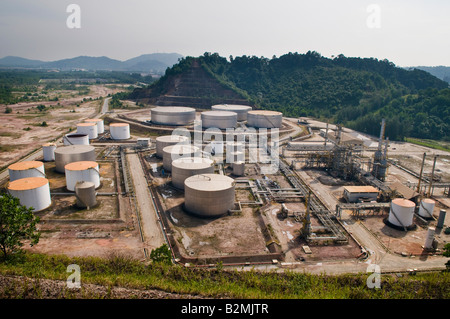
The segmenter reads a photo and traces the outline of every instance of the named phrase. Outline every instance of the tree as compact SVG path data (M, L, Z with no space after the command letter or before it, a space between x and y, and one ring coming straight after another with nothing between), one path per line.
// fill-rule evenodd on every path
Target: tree
M36 226L39 221L39 218L33 214L33 208L21 205L19 199L9 194L0 195L0 248L3 254L3 258L6 259L9 254L19 251L24 244L24 241L29 240L30 247L38 243L40 236L40 232L38 232Z
M443 256L448 257L450 257L450 243L447 243L444 247L444 249ZM450 268L450 259L448 262L447 260L446 266L449 270Z
M150 255L150 259L154 262L160 263L171 264L172 260L170 251L167 245L168 244L164 244L160 247L152 250Z

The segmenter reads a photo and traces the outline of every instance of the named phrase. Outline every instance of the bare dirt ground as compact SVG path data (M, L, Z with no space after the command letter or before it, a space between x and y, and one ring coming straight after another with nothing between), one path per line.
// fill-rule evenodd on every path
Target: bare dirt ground
M40 147L45 143L52 141L66 133L71 129L76 131L76 124L84 120L97 114L100 108L100 101L95 100L91 101L82 99L96 98L101 97L118 92L120 89L113 89L100 85L92 85L90 88L90 94L81 96L64 98L58 101L26 102L10 105L8 105L13 111L7 115L3 111L7 106L1 106L2 115L0 118L0 167L6 166L19 158ZM41 112L37 108L38 105L43 105L47 108ZM47 126L41 126L43 122L46 122Z

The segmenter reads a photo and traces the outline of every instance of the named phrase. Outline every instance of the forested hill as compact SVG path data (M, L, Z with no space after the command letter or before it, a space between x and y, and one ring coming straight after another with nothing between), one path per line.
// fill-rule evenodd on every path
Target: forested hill
M164 95L173 76L188 71L194 61L202 66L212 77L258 107L281 111L286 116L307 116L324 119L371 134L377 135L382 117L387 119L386 134L392 139L399 140L406 136L435 139L450 139L450 90L447 83L422 70L407 70L397 67L389 61L369 58L350 58L340 55L333 59L322 57L319 53L310 51L306 54L290 53L273 59L246 56L225 58L215 54L206 53L198 58L188 57L181 60L178 64L167 70L165 76L147 90L149 95Z

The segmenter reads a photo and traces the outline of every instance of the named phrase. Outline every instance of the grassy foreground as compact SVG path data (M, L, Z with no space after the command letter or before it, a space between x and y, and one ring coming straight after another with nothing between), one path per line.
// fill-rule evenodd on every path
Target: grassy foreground
M369 289L366 284L369 274L343 275L336 276L316 275L287 271L283 273L268 272L229 270L218 267L218 269L209 269L187 268L176 265L151 264L147 265L139 261L117 255L102 259L93 257L75 258L61 256L25 253L19 258L0 262L0 276L23 276L29 278L50 279L66 281L68 277L67 266L74 263L80 266L82 288L86 284L98 284L109 288L116 287L145 290L156 289L174 293L196 295L209 298L250 298L254 299L267 298L273 299L306 298L322 298L343 299L354 298L363 299L370 298L393 299L399 298L436 299L448 299L450 295L450 272L443 272L401 276L381 275L381 289ZM21 298L21 295L13 295L7 291L10 287L0 287L0 298ZM35 288L35 297L40 298L39 287Z
M411 143L427 147L444 151L450 152L450 142L439 141L426 139L409 138L405 138L405 141Z

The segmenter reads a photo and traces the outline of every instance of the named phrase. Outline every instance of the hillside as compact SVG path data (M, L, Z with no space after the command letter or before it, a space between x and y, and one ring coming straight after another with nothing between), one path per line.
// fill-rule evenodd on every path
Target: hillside
M407 70L397 67L389 61L370 58L351 58L340 55L333 59L322 57L318 52L309 52L305 54L291 53L273 59L244 56L227 59L216 54L207 53L197 58L188 57L169 69L159 81L146 89L133 91L131 98L149 98L158 101L176 90L177 79L185 77L191 72L194 60L210 77L210 82L218 83L239 95L250 103L260 108L282 111L285 115L294 117L307 116L324 119L358 129L364 132L377 135L382 116L388 119L386 133L391 139L400 140L407 136L415 136L414 124L438 126L438 130L421 130L422 138L437 139L450 138L448 84L424 71L415 69ZM183 92L184 97L200 97L202 88L193 81L191 87ZM427 123L422 122L425 116Z
M450 83L450 67L446 66L435 66L431 67L427 66L417 66L416 69L419 69L428 72L436 77L449 83Z

